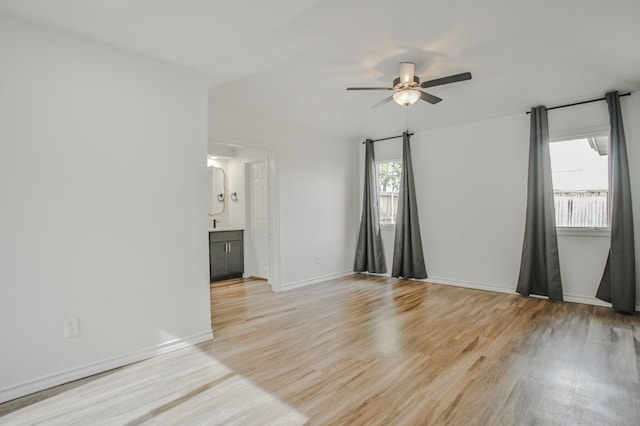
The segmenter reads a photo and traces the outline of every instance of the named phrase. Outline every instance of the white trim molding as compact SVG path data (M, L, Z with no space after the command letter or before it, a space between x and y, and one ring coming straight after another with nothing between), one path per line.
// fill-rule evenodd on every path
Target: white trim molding
M292 289L304 287L320 283L331 280L336 279L342 278L354 274L354 271L343 272L334 274L326 275L310 279L298 281L290 283L282 284L280 291L287 291Z
M515 288L506 286L491 284L484 283L463 281L453 280L435 277L430 277L425 279L419 280L422 281L437 284L448 285L467 288L504 293L515 294Z
M172 340L150 347L78 367L45 376L2 389L0 389L0 403L5 402L43 390L117 368L198 344L213 339L213 332L211 329L206 331L182 338Z
M498 285L473 282L457 281L434 277L418 280L420 281L437 284L448 285L467 288L490 291L511 294L516 294L515 287L510 287ZM571 294L564 294L563 298L565 302L577 303L611 308L612 304L601 300L594 297L590 297ZM547 299L549 298L545 296L530 295L532 297ZM640 311L640 305L636 305L636 311Z
M564 294L563 297L564 301L569 302L599 306L607 307L611 308L612 304L601 300L594 297L590 297L568 294Z
M269 273L268 282L271 286L273 291L277 292L281 291L281 278L282 264L280 246L280 216L279 205L280 205L278 160L276 152L270 150L267 154L268 174L268 208L269 264Z
M556 230L558 236L569 236L592 237L603 237L610 238L610 228L577 228L561 227L557 227Z

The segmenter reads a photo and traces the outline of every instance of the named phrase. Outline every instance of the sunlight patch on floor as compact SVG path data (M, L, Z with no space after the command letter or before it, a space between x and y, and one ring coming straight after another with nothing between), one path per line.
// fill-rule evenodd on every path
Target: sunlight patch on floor
M161 356L130 365L98 379L16 411L0 418L0 424L16 425L41 423L50 424L118 424L125 425L183 423L216 424L304 424L308 418L241 375L236 374L226 366L195 347L190 347Z

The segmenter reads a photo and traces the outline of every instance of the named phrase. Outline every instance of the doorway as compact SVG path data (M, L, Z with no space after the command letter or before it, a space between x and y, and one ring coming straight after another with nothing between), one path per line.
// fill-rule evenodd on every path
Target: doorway
M209 155L217 157L225 169L227 180L227 194L225 198L226 210L221 222L223 228L244 229L244 277L265 278L273 291L281 291L280 282L279 233L277 177L275 152L251 146L220 143L209 141Z

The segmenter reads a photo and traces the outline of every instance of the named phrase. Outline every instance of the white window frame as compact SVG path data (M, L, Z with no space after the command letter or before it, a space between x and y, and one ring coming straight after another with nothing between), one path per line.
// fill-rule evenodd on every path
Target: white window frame
M552 143L560 143L572 140L606 136L609 137L609 128L606 126L599 126L601 127L587 128L556 135L554 137L550 137L549 142ZM610 227L593 227L589 228L583 227L560 227L556 226L556 232L558 236L587 237L610 237ZM607 189L610 195L610 187ZM609 224L611 219L610 217L609 217Z

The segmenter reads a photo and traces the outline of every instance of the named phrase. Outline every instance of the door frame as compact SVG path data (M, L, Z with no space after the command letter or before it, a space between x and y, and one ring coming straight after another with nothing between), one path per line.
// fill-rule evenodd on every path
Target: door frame
M265 161L268 171L267 175L268 183L268 244L269 272L268 283L272 286L272 291L277 292L281 292L280 259L280 238L279 215L279 206L278 173L276 157L276 153L273 151L264 150L266 154L265 158L257 160L249 160L244 162L245 170L245 191L248 201L250 192L250 182L248 170L248 164ZM245 252L245 259L253 260L253 256L249 253ZM249 212L247 210L247 222L244 227L249 227L250 218L248 216ZM245 238L250 239L252 234L248 231ZM250 247L249 241L247 241L246 248Z
M280 202L279 185L279 177L277 147L269 144L259 144L255 143L235 137L217 135L208 139L210 143L224 145L232 147L244 148L258 150L265 153L268 170L268 210L269 218L268 222L269 232L269 277L268 282L274 292L282 292L281 263L280 238L280 215L279 206ZM247 188L246 169L245 169L245 192ZM245 217L245 228L247 226ZM252 162L248 160L244 163ZM245 250L245 259L247 254Z

